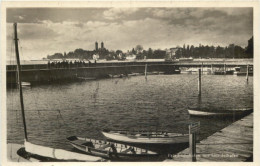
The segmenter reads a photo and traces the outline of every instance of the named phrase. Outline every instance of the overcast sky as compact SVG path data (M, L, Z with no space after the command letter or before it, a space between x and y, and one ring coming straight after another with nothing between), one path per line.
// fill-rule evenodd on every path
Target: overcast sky
M152 48L153 49L162 49L185 45L192 45L197 46L201 44L205 45L226 46L232 43L245 47L249 38L253 35L253 8L68 8L64 9L58 8L9 8L7 11L7 55L10 56L13 31L13 23L18 22L18 35L22 49L22 59L39 59L58 52L64 53L80 48L87 50L93 50L95 41L104 42L106 48L110 50L115 50L119 49L124 51L130 50L138 44L143 45L144 49Z

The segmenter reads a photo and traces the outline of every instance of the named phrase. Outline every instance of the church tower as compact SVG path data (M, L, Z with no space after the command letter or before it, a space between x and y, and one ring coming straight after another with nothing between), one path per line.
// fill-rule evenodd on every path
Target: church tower
M97 52L98 48L98 42L95 42L95 49Z
M104 49L104 44L105 43L101 42L101 49Z

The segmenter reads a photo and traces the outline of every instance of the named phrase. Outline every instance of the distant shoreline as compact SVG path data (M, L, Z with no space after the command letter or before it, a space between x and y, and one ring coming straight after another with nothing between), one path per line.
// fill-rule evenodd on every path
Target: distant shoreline
M193 59L193 61L198 62L203 62L205 61L210 62L208 61L215 62L242 62L247 61L252 63L254 59L253 58L235 59L231 58L231 59L218 58L215 58L211 59ZM129 60L107 60L101 59L96 61L98 62L99 63L116 63L133 62L163 62L166 60L164 59L153 59ZM48 62L49 61L63 61L61 58L60 60L21 60L21 64L25 65L28 64L47 64ZM16 65L16 60L12 61L8 60L10 61L6 61L6 65ZM76 61L80 61L79 59L69 59L68 61L73 61L73 62L76 60ZM93 62L96 60L91 59L90 61ZM178 62L177 60L173 60L173 62ZM85 60L83 61L88 61L89 60ZM82 61L84 60L80 60ZM184 60L183 62L185 62Z

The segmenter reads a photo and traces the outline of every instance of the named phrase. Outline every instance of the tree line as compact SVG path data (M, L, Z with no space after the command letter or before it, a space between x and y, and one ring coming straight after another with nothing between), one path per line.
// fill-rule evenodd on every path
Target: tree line
M94 54L98 54L100 59L105 59L110 60L117 59L122 60L126 59L126 56L131 55L135 55L137 59L164 59L168 57L181 58L193 57L194 58L253 58L253 36L248 41L247 47L243 48L240 46L233 44L231 44L225 47L217 46L200 45L196 47L192 45L185 45L185 44L181 47L174 48L175 51L172 51L172 49L168 49L164 50L158 49L154 50L151 48L145 50L142 45L138 45L130 51L124 52L120 50L115 51L111 50L110 51L105 48L100 49L91 51L89 50L84 50L80 48L77 49L68 53L64 52L65 53L56 53L52 55L48 55L46 59L76 59L74 58L81 59L92 59Z
M248 44L247 47L243 48L242 47L237 45L231 44L230 45L225 47L217 46L218 47L211 46L205 45L207 46L201 45L197 46L199 47L194 47L193 45L189 46L190 45L185 46L185 44L182 48L178 48L178 49L175 54L176 54L176 58L184 57L203 58L253 58L253 37L248 40Z

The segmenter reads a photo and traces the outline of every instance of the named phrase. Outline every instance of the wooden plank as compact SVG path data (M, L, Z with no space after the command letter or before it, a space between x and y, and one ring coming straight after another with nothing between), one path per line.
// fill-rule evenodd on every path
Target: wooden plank
M232 160L236 160L238 159L232 159L235 158L241 158L239 159L238 160L246 160L249 156L250 158L250 155L246 155L242 153L243 154L239 153L238 153L234 151L230 151L229 149L225 149L224 147L220 148L222 147L209 147L205 148L199 148L201 151L202 152L202 150L205 150L204 153L201 153L200 157L201 156L205 158L209 158L210 159L215 158L219 160L230 161L230 160L234 161Z
M107 145L102 146L96 149L98 150L102 150L106 148L112 146L109 144L105 144Z
M253 132L246 131L248 132L241 134L241 132L239 132L232 130L222 130L220 131L231 135L242 135L248 137L253 137Z
M247 140L247 141L236 139L225 137L215 135L213 136L212 136L205 140L203 140L199 143L206 144L221 144L219 143L228 144L244 144L253 143L253 141L251 140Z
M129 148L123 151L120 152L122 153L128 153L129 152L134 148L130 147Z
M220 133L220 132L217 133L213 135L220 136L232 139L238 139L244 141L252 141L253 139L249 137L245 137L240 135L241 134L233 135L223 132Z
M217 146L223 146L225 148L232 147L233 149L237 149L242 151L251 152L252 154L253 150L253 144L249 145L251 144L242 145L244 144L237 144L234 146L235 145L220 144L215 144L217 145L211 144L208 145L204 144L198 144L197 147L204 146L208 147L209 146L214 146L212 147Z
M232 135L228 133L222 132L221 133L219 132L217 133L215 133L214 136L219 137L223 137L225 138L238 140L243 141L244 139L245 143L247 141L253 141L253 137L249 136L245 136L239 133L237 134L232 134Z
M210 153L210 150L221 153L222 154L236 154L244 157L247 158L251 156L252 156L253 152L253 151L248 150L239 148L236 148L236 146L229 146L223 145L213 146L209 146L205 145L203 146L199 145L201 146L197 147L198 151L200 150L209 151Z

